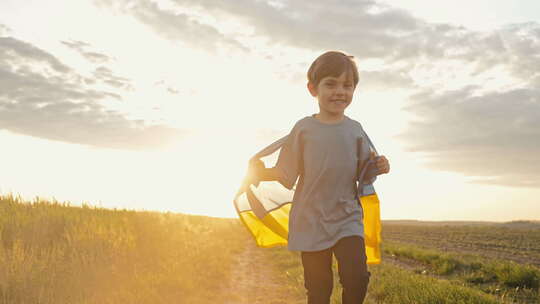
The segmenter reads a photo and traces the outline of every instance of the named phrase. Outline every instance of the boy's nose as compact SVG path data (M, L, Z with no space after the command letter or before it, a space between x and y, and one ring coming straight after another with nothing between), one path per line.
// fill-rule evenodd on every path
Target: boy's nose
M336 92L336 95L344 95L345 93L345 89L341 86L337 86L336 90L335 94Z

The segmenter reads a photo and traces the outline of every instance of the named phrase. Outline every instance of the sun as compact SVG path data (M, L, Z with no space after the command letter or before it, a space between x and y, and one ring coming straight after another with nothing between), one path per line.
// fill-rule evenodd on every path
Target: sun
M232 201L241 184L247 170L248 161L254 151L253 140L240 131L228 130L217 130L213 129L199 131L181 141L170 150L162 153L159 162L160 169L158 182L167 183L167 195L169 203L163 203L160 209L166 209L183 212L224 217L236 217Z

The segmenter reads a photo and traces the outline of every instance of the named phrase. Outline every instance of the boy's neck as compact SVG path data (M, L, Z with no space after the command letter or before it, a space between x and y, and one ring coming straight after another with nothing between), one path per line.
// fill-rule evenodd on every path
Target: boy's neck
M334 115L328 113L322 112L318 112L320 113L315 114L315 118L324 123L337 123L341 122L344 118L344 113L342 113Z

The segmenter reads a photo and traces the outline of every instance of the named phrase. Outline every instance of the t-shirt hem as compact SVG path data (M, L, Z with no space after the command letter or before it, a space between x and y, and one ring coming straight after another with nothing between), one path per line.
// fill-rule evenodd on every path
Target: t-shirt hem
M306 248L302 248L299 246L291 246L290 242L288 245L288 250L291 251L309 252L316 251L320 251L333 247L340 239L351 236L359 236L363 238L364 238L364 233L360 232L361 233L346 233L342 235L339 235L334 241L330 243L330 245L325 244L325 245L318 246Z

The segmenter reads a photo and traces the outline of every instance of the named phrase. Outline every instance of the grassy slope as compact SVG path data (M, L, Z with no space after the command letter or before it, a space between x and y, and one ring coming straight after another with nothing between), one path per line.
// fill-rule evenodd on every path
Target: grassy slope
M69 205L39 201L28 204L11 197L0 197L0 290L0 303L217 303L222 301L220 290L228 288L232 262L242 243L248 240L244 230L236 220L187 215L71 207Z
M235 292L234 280L231 269L235 265L235 258L251 239L237 220L164 213L72 207L66 204L43 202L24 203L12 197L0 197L0 266L0 303L224 303L231 300L227 297ZM385 263L371 268L372 276L366 303L501 303L500 297L487 294L469 282L474 274L462 276L445 272L449 265L459 269L479 266L467 260L459 260L455 257L395 244L387 249L388 254L400 255L434 268L440 277L436 278ZM281 288L299 298L304 296L303 278L299 255L282 248L263 249L264 257L270 265L286 275ZM336 276L332 303L340 303L340 287ZM503 279L505 269L484 267L482 274L495 269ZM417 241L427 236L423 230L418 234L410 231Z
M454 304L458 303L469 304L485 304L498 303L497 298L486 294L478 290L470 288L444 280L439 280L434 278L413 273L388 264L383 264L370 267L371 277L366 304L383 303L389 304L416 303L418 304L423 303L430 304L434 303L447 304ZM293 286L298 294L304 294L302 270L298 254L292 252L288 252L285 248L271 248L276 266L288 274L289 282L289 286ZM341 289L337 275L337 269L334 264L334 272L335 276L334 283L334 289L331 303L336 304L341 303Z

